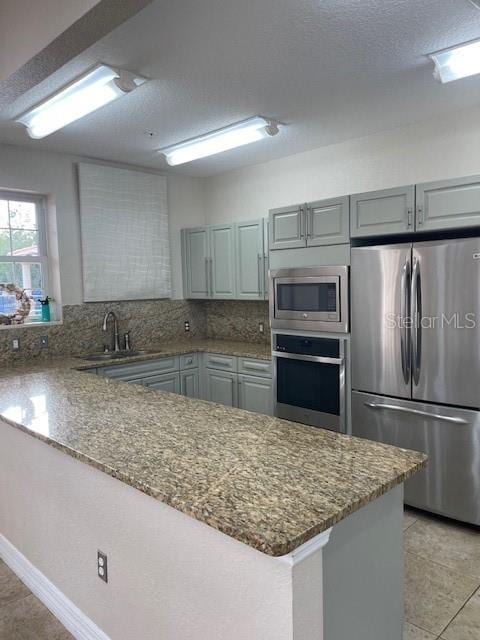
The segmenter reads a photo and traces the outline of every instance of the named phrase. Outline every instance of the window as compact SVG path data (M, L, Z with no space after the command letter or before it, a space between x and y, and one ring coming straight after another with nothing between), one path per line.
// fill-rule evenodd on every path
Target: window
M0 284L13 284L17 287L25 290L31 301L30 313L24 322L33 322L41 319L41 306L38 300L46 295L47 287L46 281L48 272L45 224L44 202L42 197L20 193L0 191ZM18 304L15 295L0 289L0 316L7 316L14 313Z

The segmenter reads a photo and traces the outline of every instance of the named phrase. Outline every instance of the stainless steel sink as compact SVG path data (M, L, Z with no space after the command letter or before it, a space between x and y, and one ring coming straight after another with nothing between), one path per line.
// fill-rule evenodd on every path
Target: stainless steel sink
M123 351L103 353L89 354L80 358L88 361L108 361L112 360L145 355L150 352L141 350L131 350L127 351Z

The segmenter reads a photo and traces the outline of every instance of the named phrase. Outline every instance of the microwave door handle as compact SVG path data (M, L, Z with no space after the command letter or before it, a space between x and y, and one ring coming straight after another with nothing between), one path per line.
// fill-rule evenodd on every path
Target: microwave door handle
M276 350L272 350L272 356L286 359L297 360L312 362L323 364L343 365L344 361L343 357L338 358L322 356L315 356L300 354L280 352Z

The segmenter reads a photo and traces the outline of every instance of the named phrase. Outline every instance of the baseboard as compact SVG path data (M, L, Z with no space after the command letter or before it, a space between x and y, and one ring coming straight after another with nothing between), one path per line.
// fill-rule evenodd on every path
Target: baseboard
M110 638L75 605L49 580L17 549L0 533L0 557L32 592L52 613L74 637L77 640L110 640Z

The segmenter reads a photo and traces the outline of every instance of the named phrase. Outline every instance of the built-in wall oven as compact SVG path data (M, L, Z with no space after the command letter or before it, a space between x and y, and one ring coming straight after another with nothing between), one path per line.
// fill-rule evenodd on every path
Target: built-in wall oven
M349 325L349 272L347 266L330 266L326 267L281 269L270 271L270 287L269 296L271 329L286 329L302 331L331 332L347 333Z
M281 418L345 433L345 339L279 334L273 334L274 387L275 385L274 414Z

